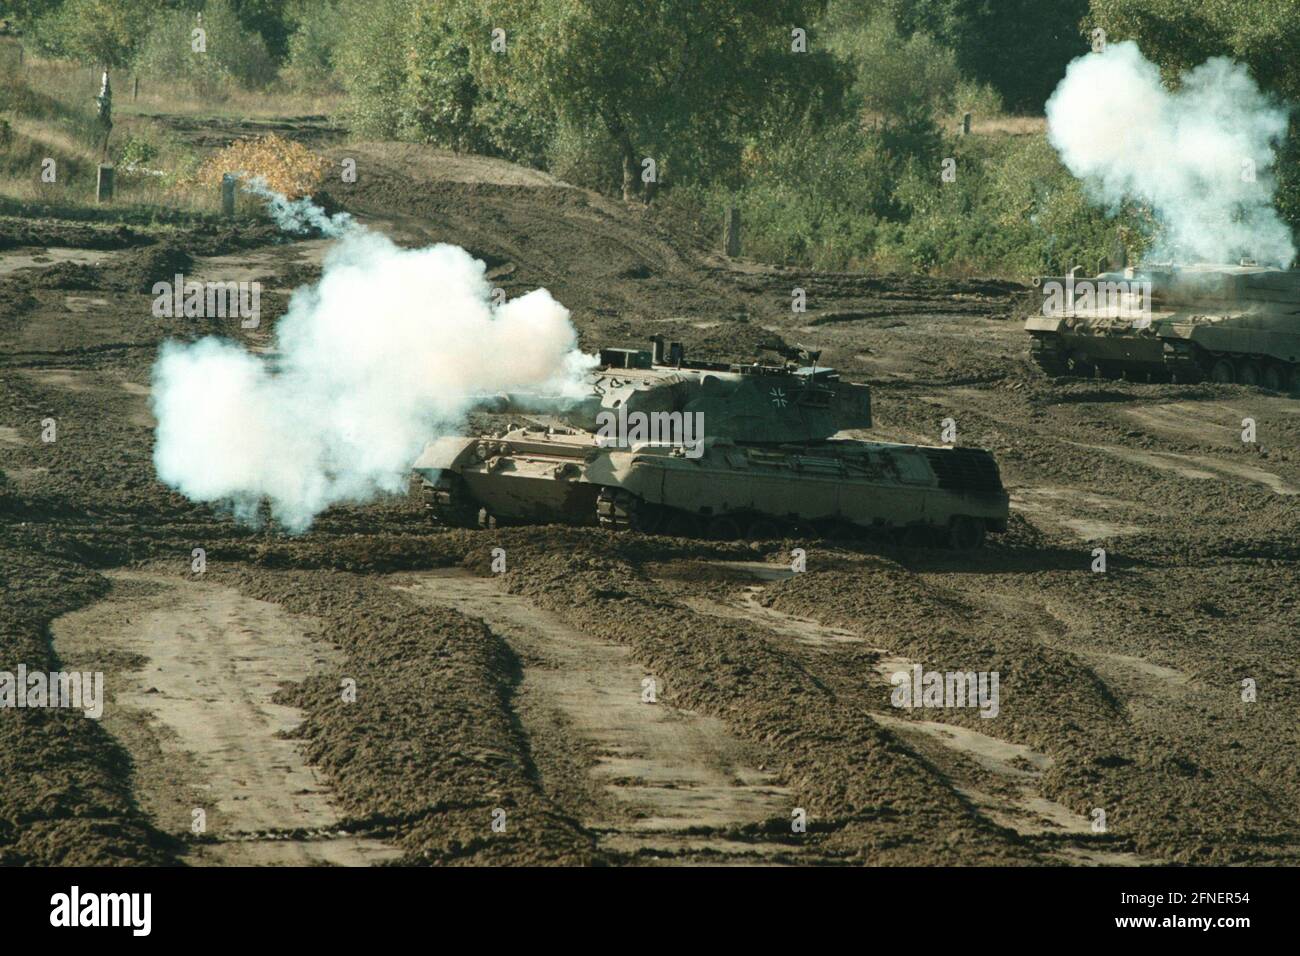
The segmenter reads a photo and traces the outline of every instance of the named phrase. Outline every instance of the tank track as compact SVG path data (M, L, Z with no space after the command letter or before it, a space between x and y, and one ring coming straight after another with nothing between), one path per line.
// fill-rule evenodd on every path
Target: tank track
M639 499L631 493L621 489L602 488L597 497L597 517L599 526L619 530L634 530L641 528Z
M616 488L602 488L597 497L596 510L599 525L610 530L625 531L631 530L674 537L703 538L707 540L738 540L765 541L792 538L809 538L833 541L850 541L881 535L905 549L938 547L962 551L976 550L984 544L986 527L980 519L962 518L947 530L916 525L902 528L868 529L847 522L831 521L815 525L759 514L728 514L709 518L666 506L647 505L628 491Z
M480 523L480 511L460 476L443 472L434 484L422 482L425 506L432 516L438 523L451 527L477 527Z
M1031 338L1029 351L1031 359L1048 375L1052 377L1066 376L1070 371L1065 355L1061 352L1061 344L1055 336L1041 335L1036 335Z

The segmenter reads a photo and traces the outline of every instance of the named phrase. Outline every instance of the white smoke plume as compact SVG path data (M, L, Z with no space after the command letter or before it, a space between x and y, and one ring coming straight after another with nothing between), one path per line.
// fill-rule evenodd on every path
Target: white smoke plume
M276 329L275 358L250 353L230 341L209 337L190 344L165 342L153 370L152 405L158 423L154 459L159 479L193 500L228 505L241 520L255 521L262 500L269 501L272 517L292 532L303 531L331 503L368 501L380 493L405 491L410 467L427 440L460 427L476 395L521 390L570 395L592 360L579 351L568 311L543 288L494 307L484 265L459 247L442 244L416 250L403 250L384 236L354 224L337 223L339 241L327 251L319 284L296 290ZM307 221L325 214L300 208Z
M291 200L270 188L263 177L241 176L241 187L244 191L257 196L265 200L266 210L281 230L302 235L314 228L327 237L338 237L354 226L351 216L343 211L331 216L307 197Z
M1094 198L1113 208L1126 198L1148 204L1164 230L1147 260L1232 262L1247 256L1264 264L1288 266L1296 255L1291 232L1272 207L1274 147L1287 131L1287 114L1260 91L1245 67L1226 58L1213 58L1185 74L1175 92L1164 87L1157 67L1145 59L1134 42L1109 43L1104 52L1087 54L1073 61L1046 106L1049 139L1070 171L1085 182Z

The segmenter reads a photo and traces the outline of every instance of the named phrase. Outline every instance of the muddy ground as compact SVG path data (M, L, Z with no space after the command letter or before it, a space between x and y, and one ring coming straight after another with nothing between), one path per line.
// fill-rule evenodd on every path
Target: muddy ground
M941 419L955 418L961 443L992 449L1014 499L1011 529L973 557L812 540L724 544L556 527L440 532L408 498L330 510L302 537L248 528L168 491L153 478L149 372L161 341L218 332L262 349L293 288L318 276L323 240L289 240L265 226L127 225L0 219L0 669L103 671L108 695L102 720L63 710L0 709L0 864L536 863L1201 864L1300 862L1300 544L1300 401L1253 388L1046 380L1028 361L1016 283L814 274L712 255L676 224L508 164L403 145L328 145L331 156L357 158L358 183L330 189L330 202L408 245L450 241L474 251L511 296L543 285L572 310L584 346L642 344L656 331L685 342L691 354L748 359L770 337L822 347L823 361L873 385L878 437L938 444ZM264 282L262 328L151 316L149 286L174 274ZM890 674L917 664L936 671L998 671L999 712L892 707ZM793 288L807 290L808 312L790 311ZM791 549L806 549L807 571L790 572ZM1256 419L1258 442L1241 442L1244 417ZM494 547L506 550L504 574L489 567ZM1107 549L1107 572L1092 571L1097 547ZM194 573L193 548L205 549L206 570Z

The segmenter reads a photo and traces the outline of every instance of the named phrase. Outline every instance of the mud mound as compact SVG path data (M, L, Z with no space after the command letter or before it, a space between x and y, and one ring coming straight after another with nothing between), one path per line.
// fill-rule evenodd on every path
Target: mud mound
M125 225L95 225L34 218L14 218L0 215L0 250L18 247L58 247L111 250L124 249L146 244L152 241L148 236Z
M156 282L163 281L173 283L176 275L189 272L195 260L185 244L168 241L123 254L116 259L108 277L110 287L127 292L149 293Z
M866 634L887 639L889 635L922 625L937 632L959 629L973 610L957 596L925 585L921 578L885 558L869 556L857 558L837 554L833 561L815 562L808 572L773 584L765 592L762 603L795 612L844 621L853 620Z
M237 224L224 221L206 221L192 226L175 237L175 242L194 256L208 256L223 255L282 243L287 240L277 226L266 220L256 219L251 221L241 221Z
M10 282L31 289L74 290L84 291L97 289L106 283L100 267L88 264L64 261L49 266L28 270L20 270Z

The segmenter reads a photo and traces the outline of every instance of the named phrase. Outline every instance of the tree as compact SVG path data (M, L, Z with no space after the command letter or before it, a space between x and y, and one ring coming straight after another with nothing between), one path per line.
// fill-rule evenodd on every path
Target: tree
M87 65L108 69L124 66L131 61L139 44L148 31L150 21L157 4L144 0L66 0L58 10L47 15L41 22L42 37L60 52Z
M894 18L904 36L925 32L953 50L963 74L994 86L1009 107L1039 111L1064 74L1068 62L1088 49L1081 27L1088 10L1088 0L885 0L884 7Z
M485 0L479 6L485 34L470 46L472 69L482 85L531 111L553 115L575 127L598 125L617 145L621 161L624 198L634 197L645 158L654 159L658 176L668 169L699 180L735 174L745 140L773 123L796 119L816 104L838 98L843 78L833 58L809 37L808 52L792 52L793 29L809 30L825 4L816 0L773 0L760 4L729 0ZM493 29L505 32L496 36L498 50L492 49Z
M28 26L37 19L57 9L62 0L0 0L0 19L13 19L24 26Z
M1260 86L1292 99L1300 97L1300 22L1294 0L1092 0L1091 12L1094 23L1106 30L1110 40L1135 39L1147 57L1158 63L1170 78L1220 54L1245 63Z
M247 28L260 34L268 50L277 61L284 59L288 52L289 39L293 31L293 15L286 0L235 0L234 7L241 23Z

